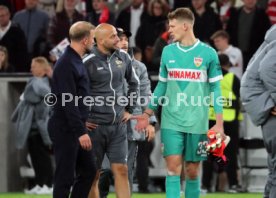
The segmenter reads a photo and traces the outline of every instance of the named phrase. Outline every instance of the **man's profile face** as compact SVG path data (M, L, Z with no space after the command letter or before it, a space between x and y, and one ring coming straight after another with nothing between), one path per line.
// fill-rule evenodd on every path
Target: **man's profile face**
M119 36L118 38L117 32L115 28L112 28L112 29L109 34L106 34L108 35L104 38L103 43L103 47L108 50L111 51L115 50L117 49L117 45L119 41Z
M171 39L172 37L173 42L181 41L183 37L184 33L184 22L178 21L180 20L173 19L169 21L169 28L168 32L169 32Z
M90 33L90 35L89 35L85 44L86 51L89 52L90 52L95 42L94 41L94 30L91 30Z

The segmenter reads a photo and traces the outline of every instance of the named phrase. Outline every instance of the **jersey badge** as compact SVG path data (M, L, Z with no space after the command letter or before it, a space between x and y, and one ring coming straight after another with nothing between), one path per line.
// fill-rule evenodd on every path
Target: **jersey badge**
M198 57L194 57L194 63L196 67L202 66L201 65L203 61L203 58Z

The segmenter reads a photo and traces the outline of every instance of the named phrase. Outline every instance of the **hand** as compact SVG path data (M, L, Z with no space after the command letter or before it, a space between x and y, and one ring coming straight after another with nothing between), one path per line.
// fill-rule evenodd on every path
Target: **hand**
M85 124L87 129L90 131L97 128L99 126L97 124L89 122L86 122Z
M133 114L128 113L130 112L125 111L122 119L122 122L125 123L129 120L131 119L132 115Z
M92 148L92 143L90 138L88 134L85 134L79 137L79 141L81 146L84 150L91 150Z
M146 127L145 132L146 136L149 142L153 140L155 136L155 127L152 125L150 124Z
M272 107L271 114L275 116L276 116L276 105L273 109Z
M136 119L137 121L137 125L136 123L135 129L140 132L143 132L149 124L149 117L148 115L144 113L145 114L133 116L132 117L131 119Z
M216 133L220 133L222 140L225 140L226 136L224 132L224 129L222 125L215 124L212 128L209 129L212 130L216 132Z

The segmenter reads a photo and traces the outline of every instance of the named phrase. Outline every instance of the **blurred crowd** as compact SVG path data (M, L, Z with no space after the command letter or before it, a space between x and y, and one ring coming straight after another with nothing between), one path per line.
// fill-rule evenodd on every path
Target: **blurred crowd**
M68 37L68 32L70 25L79 20L85 20L90 22L96 26L101 23L109 23L115 26L131 32L133 36L130 39L130 47L139 47L142 51L142 60L146 65L149 72L158 72L161 53L163 47L170 42L169 36L167 33L167 21L166 17L169 11L179 7L187 6L191 8L195 14L196 20L194 29L196 37L203 41L214 45L212 35L219 30L225 30L229 36L229 43L241 50L243 57L243 61L242 66L244 71L249 60L260 44L263 40L265 32L272 24L276 23L276 0L159 0L24 0L2 0L0 3L0 18L1 72L30 72L30 67L31 59L38 56L43 56L53 63L56 61L56 57L50 54L51 49L57 45L63 40Z
M149 75L158 74L161 54L163 47L172 42L168 31L167 13L179 7L190 7L195 16L194 32L196 37L202 41L208 43L216 49L220 55L225 53L228 57L220 57L225 64L228 71L234 73L240 80L250 59L263 41L266 32L276 21L276 0L24 0L0 0L0 73L21 72L32 72L36 77L34 67L37 61L36 56L46 64L47 60L52 66L58 58L50 51L62 41L67 38L70 26L75 22L85 20L96 26L102 23L109 23L132 33L129 39L129 46L141 51L141 61L146 65ZM229 183L236 188L239 184L237 173L238 167L236 157L239 153L234 153L234 163L227 175L237 175ZM210 177L206 176L207 181L203 181L203 186L207 191L211 191ZM149 192L149 188L142 186L148 182L140 182L140 192ZM45 179L39 185L52 186L47 174ZM38 138L37 128L31 127L31 132L36 135L31 138ZM34 146L29 137L28 141L30 149ZM152 145L146 145L144 150L151 150ZM238 138L238 128L235 134L234 139ZM43 70L43 75L37 74L42 78L47 72ZM209 166L205 163L206 174ZM49 163L49 156L44 156ZM239 84L235 89L239 91ZM44 144L41 137L40 144ZM224 188L217 187L219 191ZM44 146L43 151L48 150ZM154 89L154 82L151 87ZM52 168L46 171L51 172ZM37 153L31 153L33 156Z

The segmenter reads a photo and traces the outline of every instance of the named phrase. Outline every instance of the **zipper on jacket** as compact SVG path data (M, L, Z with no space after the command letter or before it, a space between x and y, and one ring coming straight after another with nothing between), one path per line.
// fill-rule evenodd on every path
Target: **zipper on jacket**
M107 58L107 61L110 72L111 77L110 80L110 87L114 94L114 99L112 107L114 114L114 116L112 124L114 124L116 118L115 103L115 91L113 87L112 86L113 75L111 67L110 61L114 53L109 57L111 58Z

